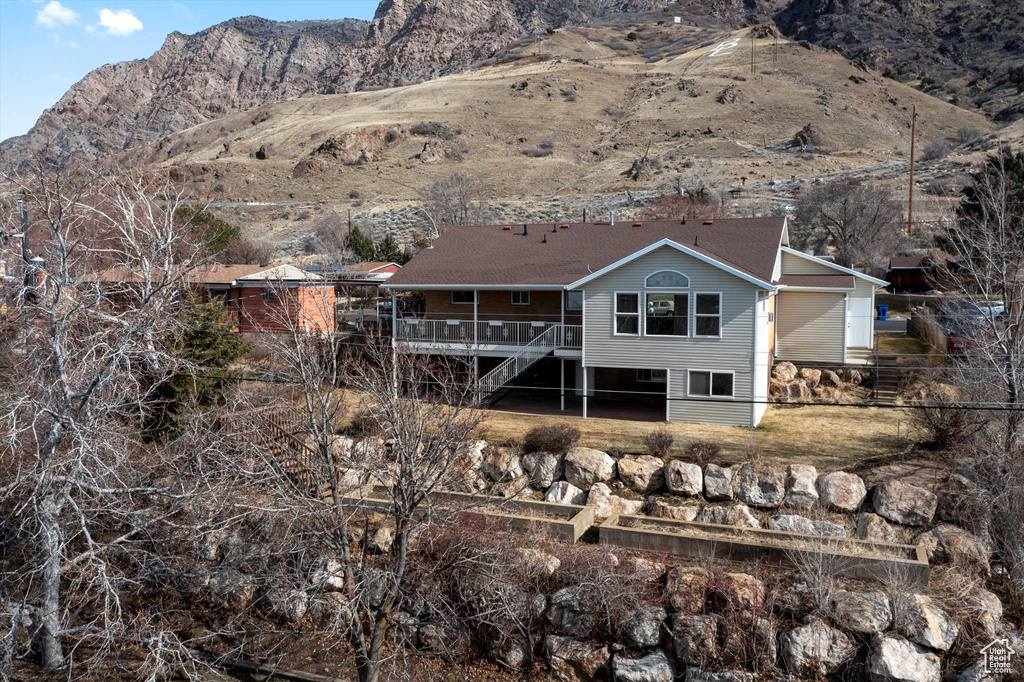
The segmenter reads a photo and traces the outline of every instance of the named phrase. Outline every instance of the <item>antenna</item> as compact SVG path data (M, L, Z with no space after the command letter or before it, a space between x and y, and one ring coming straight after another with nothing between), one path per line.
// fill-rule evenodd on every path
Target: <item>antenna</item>
M916 103L912 108L912 131L911 146L910 169L909 193L908 210L908 234L912 234L913 224L913 201L914 179L915 153L916 125L917 114L916 113Z

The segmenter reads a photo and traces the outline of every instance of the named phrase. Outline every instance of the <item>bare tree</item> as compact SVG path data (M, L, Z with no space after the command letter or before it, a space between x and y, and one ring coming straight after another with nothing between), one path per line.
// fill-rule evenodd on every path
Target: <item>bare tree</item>
M450 225L470 225L486 223L487 211L482 199L483 189L469 177L459 173L453 173L449 178L438 180L421 192L425 210L429 215L434 226L438 228Z
M231 242L218 258L226 264L266 264L270 262L275 248L270 242L245 237Z
M950 371L957 394L948 407L981 412L984 422L960 462L963 475L989 494L987 509L991 510L991 532L1010 572L1018 599L1024 599L1024 399L1021 394L1024 389L1024 153L1003 150L988 159L982 169L975 174L955 217L947 221L940 236L940 245L954 257L944 267L943 277L950 282L960 302L953 309L956 323L970 340L968 354Z
M128 606L125 591L136 589L156 567L171 565L178 525L190 516L182 508L210 485L204 472L195 477L207 447L199 440L161 445L142 441L139 434L152 390L170 373L183 369L163 343L175 323L173 312L190 269L200 262L202 247L174 216L182 194L160 178L129 171L104 176L38 165L32 174L3 177L15 189L27 213L26 226L3 225L4 233L25 233L40 261L33 261L24 276L3 278L8 303L7 344L0 371L4 389L0 398L0 516L6 535L5 595L36 621L41 665L50 670L66 668L69 678L94 670L120 639L130 635L150 653L148 674L157 675L171 657L181 659L184 649L160 614L139 613ZM0 673L5 675L13 653L7 650ZM5 639L15 644L15 621Z
M852 179L814 185L801 191L796 201L797 208L795 224L790 231L796 248L811 248L820 253L832 250L837 264L848 267L863 263L879 266L883 265L899 246L905 236L902 227L902 208L889 192L879 186Z
M472 405L473 390L447 366L395 351L379 339L362 346L349 346L351 338L333 330L306 334L298 320L283 313L288 332L272 341L277 378L293 385L296 401L254 404L252 427L241 425L244 431L270 434L252 456L263 464L247 472L275 510L275 518L291 530L267 551L266 563L284 568L270 570L277 591L306 590L313 603L322 603L323 590L336 589L331 618L321 619L321 627L352 647L360 681L376 682L388 657L399 654L405 633L400 614L416 610L409 604L422 584L441 569L436 556L429 566L412 556L436 538L460 526L460 506L442 493L463 487L472 458L467 452L467 442L480 420ZM310 573L292 570L283 558L297 556L325 557L315 568L321 579L310 582ZM344 434L344 422L356 420L364 437L357 442Z

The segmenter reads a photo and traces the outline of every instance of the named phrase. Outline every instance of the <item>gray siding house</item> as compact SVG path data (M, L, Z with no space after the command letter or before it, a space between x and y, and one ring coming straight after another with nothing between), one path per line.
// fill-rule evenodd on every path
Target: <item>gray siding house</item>
M414 314L403 314L393 305L393 336L396 352L462 356L484 395L494 395L546 362L563 410L567 395L581 400L584 418L590 400L643 400L663 402L666 421L752 426L758 424L766 410L770 372L776 358L807 364L844 364L873 344L873 301L875 287L886 283L789 248L786 218L718 219L714 220L450 227L383 286L394 294L419 291L425 304Z

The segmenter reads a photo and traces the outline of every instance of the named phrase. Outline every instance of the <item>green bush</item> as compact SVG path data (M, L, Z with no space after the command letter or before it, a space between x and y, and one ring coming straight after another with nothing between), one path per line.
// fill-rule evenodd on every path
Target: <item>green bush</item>
M636 41L638 38L638 34L635 32L629 32L625 38L629 41Z

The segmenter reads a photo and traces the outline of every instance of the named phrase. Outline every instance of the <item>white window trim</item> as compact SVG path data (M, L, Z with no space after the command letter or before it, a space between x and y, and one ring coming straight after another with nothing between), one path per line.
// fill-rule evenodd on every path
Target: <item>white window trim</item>
M653 289L649 290L645 289L642 296L642 308L644 312L643 317L644 323L642 328L644 337L654 339L673 339L690 338L693 336L692 331L692 312L694 299L693 294L690 290L669 289ZM687 295L687 334L683 335L669 334L649 334L646 327L647 317L647 295L654 294Z
M476 301L476 290L451 290L450 295L450 301L451 305L474 305ZM455 295L456 291L467 291L472 292L473 296L472 297L473 300L467 301L455 301Z
M273 302L277 301L279 297L277 291L272 288L263 288L261 292L261 297L262 301L267 302Z
M644 383L667 384L668 378L668 369L656 369L638 368L636 371L636 383ZM653 379L653 372L664 372L665 374L664 379ZM644 379L640 378L640 372L650 372L652 377L649 379Z
M704 338L709 339L722 338L723 326L723 294L720 292L693 292L693 336L696 338ZM697 309L697 296L701 295L717 295L719 312L717 315L702 314L698 314ZM713 317L717 317L719 321L719 333L716 335L702 335L697 333L697 327L696 323L699 316L707 318Z
M642 292L632 291L615 291L613 294L613 317L612 332L614 336L636 337L640 337L643 329L642 318L644 299ZM619 313L617 307L619 295L631 295L636 297L637 305L637 309L636 313ZM633 333L622 332L618 332L617 318L620 314L626 316L635 316L637 319L637 332Z
M510 304L520 306L530 306L530 290L511 290L510 293ZM516 302L515 298L518 293L520 296L525 295L525 302Z
M695 369L687 369L687 396L691 397L717 399L735 399L736 390L735 381L735 371L725 370ZM732 376L732 394L728 396L715 395L711 392L712 390L714 374L728 374ZM692 393L692 385L691 374L695 372L709 373L709 394L696 394Z
M645 288L660 290L658 289L670 289L679 288L675 286L671 287L659 287L648 284L649 279L655 275L665 272L670 272L680 276L687 282L683 288L689 289L691 285L691 281L688 275L673 269L662 269L651 273L645 277L644 282Z

